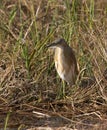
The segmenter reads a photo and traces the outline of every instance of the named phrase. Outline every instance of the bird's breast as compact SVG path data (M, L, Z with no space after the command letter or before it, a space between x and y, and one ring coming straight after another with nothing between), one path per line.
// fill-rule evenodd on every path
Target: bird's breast
M55 66L58 73L60 77L64 80L66 80L65 76L66 74L67 67L66 63L64 59L63 51L59 48L58 47L55 51L55 57L54 58L55 62ZM65 70L65 68L66 68L66 69Z

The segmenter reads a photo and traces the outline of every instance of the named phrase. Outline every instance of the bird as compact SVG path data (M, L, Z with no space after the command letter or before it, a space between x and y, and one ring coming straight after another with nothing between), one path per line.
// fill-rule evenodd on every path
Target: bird
M54 50L54 57L55 67L58 74L62 80L68 83L68 85L72 86L73 85L75 84L78 73L78 67L77 62L73 49L69 46L65 40L66 39L60 38L58 39L57 39L50 44L47 45L48 48L53 48Z

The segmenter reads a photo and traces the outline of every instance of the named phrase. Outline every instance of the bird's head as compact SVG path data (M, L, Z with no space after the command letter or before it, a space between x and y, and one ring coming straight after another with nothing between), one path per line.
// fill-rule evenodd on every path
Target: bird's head
M59 38L61 39L58 39L52 42L52 43L46 46L49 48L56 48L57 47L61 48L67 45L65 40L63 38Z

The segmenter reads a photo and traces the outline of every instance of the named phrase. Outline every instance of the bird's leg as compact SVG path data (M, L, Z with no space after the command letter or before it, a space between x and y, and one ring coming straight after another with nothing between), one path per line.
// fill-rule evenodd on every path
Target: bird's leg
M65 97L65 83L66 82L62 81L62 84L59 90L58 99L61 99Z
M63 79L62 81L62 96L64 99L65 95L65 83Z

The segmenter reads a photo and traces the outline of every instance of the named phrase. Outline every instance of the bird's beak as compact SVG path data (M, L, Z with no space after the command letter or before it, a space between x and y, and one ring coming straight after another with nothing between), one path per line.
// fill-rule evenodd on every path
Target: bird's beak
M47 48L54 48L58 45L57 44L56 42L52 42L52 43L47 45Z

